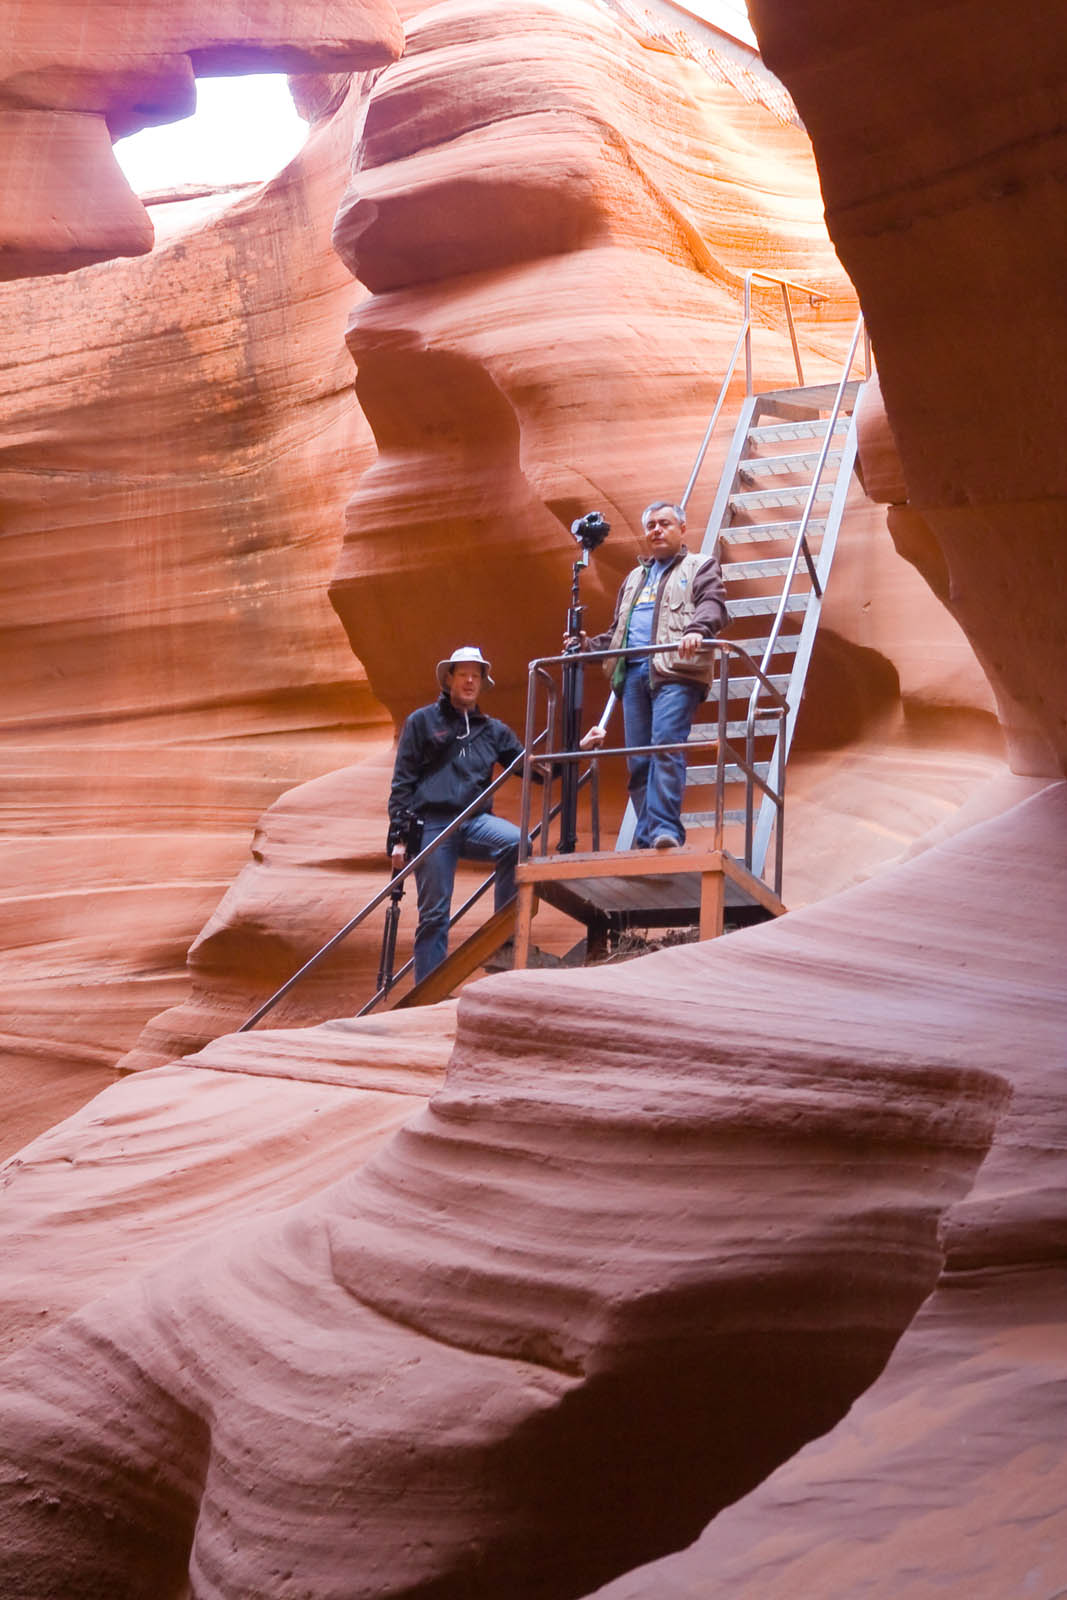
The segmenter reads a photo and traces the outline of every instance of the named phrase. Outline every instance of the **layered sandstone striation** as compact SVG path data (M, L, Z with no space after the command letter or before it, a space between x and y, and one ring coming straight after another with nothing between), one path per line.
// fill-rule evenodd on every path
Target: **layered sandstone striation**
M0 1178L4 1309L0 1348L4 1356L81 1307L190 1247L225 1239L240 1222L303 1199L353 1170L439 1088L455 1036L454 1002L380 1018L324 1024L315 1030L314 1058L309 1057L306 1032L277 1029L254 1037L232 1036L179 1064L122 1080L18 1152Z
M1026 26L993 0L931 6L915 0L889 10L866 4L860 14L824 0L753 0L752 13L766 61L787 82L811 135L834 243L860 295L879 357L881 385L907 491L905 507L890 514L893 538L964 628L994 688L1016 770L1060 775L1065 759L1062 527L1067 480L1058 389L1062 354L1063 190L1067 49L1059 6L1044 0L1027 12Z
M1062 1590L1062 1100L1063 784L777 925L610 970L497 978L466 993L446 1083L427 1108L456 1013L246 1035L119 1085L7 1167L3 1281L11 1355L0 1370L3 1593L23 1597L364 1595L577 1596L710 1530L684 1559L629 1576L618 1594L853 1594ZM681 484L732 336L738 274L759 249L800 277L828 260L797 134L579 4L509 11L445 5L412 18L410 57L330 108L305 157L276 184L155 256L0 298L18 334L7 555L18 590L8 621L11 919L23 948L4 956L17 1061L98 1064L147 1012L184 992L180 952L244 857L249 822L271 799L248 866L198 940L193 1003L154 1025L141 1065L227 1026L326 930L372 863L394 718L425 696L428 666L455 643L458 605L502 667L502 709L562 608L571 551L560 522L596 503L624 530L664 477ZM1035 229L1056 173L1057 33L1035 76L993 8L762 3L759 23L815 135L832 226L870 312L885 384L885 420L873 413L863 469L937 601L884 549L858 535L846 563L791 844L825 888L896 854L1001 769L986 690L936 608L943 601L979 647L1024 785L1062 769L1063 690L1055 388L1042 406L983 405L1006 346L974 338L978 305L1030 240L1036 293L1013 298L1014 331L1038 326L1052 283ZM337 243L374 293L351 318L363 423L339 335L354 290L323 237L365 109ZM332 595L379 703L325 603L341 504L358 479ZM844 317L841 294L804 342L818 369ZM348 995L363 952L314 992L323 1008ZM594 607L632 552L607 547ZM770 368L788 373L787 344L767 329ZM94 341L72 377L70 328Z
M753 264L785 273L829 293L830 300L802 318L802 336L813 371L839 366L855 303L826 238L804 134L732 87L583 0L498 7L481 0L452 0L410 18L404 58L379 77L371 94L351 182L337 219L335 247L372 295L355 310L349 332L358 395L379 449L349 504L345 542L330 594L377 695L399 717L425 696L426 664L469 635L492 656L504 716L519 716L527 660L553 650L563 624L574 550L566 530L573 518L598 506L614 527L585 583L586 598L603 612L635 554L641 507L656 493L681 495L740 324L740 277ZM788 378L793 366L788 342L765 295L757 297L757 358L765 383ZM714 492L714 455L690 505L694 527L702 527ZM409 625L418 626L422 652L403 647Z
M372 294L354 310L349 333L360 403L375 433L376 459L359 478L330 595L378 695L398 720L433 692L432 662L471 637L493 658L493 711L523 726L526 662L558 647L574 552L564 524L596 504L614 527L582 584L594 626L607 621L618 578L634 559L640 510L654 491L680 495L737 335L743 272L755 262L825 291L831 298L813 308L794 295L807 374L836 377L856 306L827 245L806 139L796 127L734 86L583 3L509 7L451 4L411 15L405 57L373 83L334 237L340 253ZM858 505L846 528L803 729L797 815L812 825L789 850L789 903L806 903L894 858L1002 767L990 689L958 627L884 537L883 512ZM353 820L383 816L388 770L381 750L365 763L288 795L260 821L252 859L190 952L193 993L178 1009L154 1019L123 1066L154 1066L242 1021L355 913L381 882L381 824ZM353 1007L373 991L379 918L283 1001L278 1017L293 1025ZM794 381L777 289L756 288L754 354L759 383ZM699 538L728 429L721 426L691 504L691 525ZM855 780L826 769L825 752L865 744Z
M1051 1019L1053 969L1032 969L1025 994L1002 958L999 934L1027 917L1024 899L1004 909L993 938L976 910L993 894L1004 850L1038 831L1024 809L778 925L599 972L512 975L479 983L460 1000L458 1040L443 1090L359 1171L300 1206L130 1282L22 1347L2 1368L7 1509L0 1572L17 1595L173 1592L187 1563L196 1595L283 1594L295 1579L312 1595L570 1595L688 1538L807 1439L828 1429L878 1373L939 1271L938 1215L966 1194L1006 1101L1004 1066L1033 1007ZM1031 894L1045 868L1037 851L1022 860ZM930 964L951 933L956 960ZM61 1438L46 1420L57 1405L66 1418Z
M200 0L169 0L165 7L140 0L83 8L57 0L27 6L15 0L0 3L0 192L5 198L0 231L0 279L66 272L116 257L150 252L154 233L148 214L127 183L112 154L111 142L145 127L187 117L195 107L195 75L258 72L329 73L373 70L396 58L403 48L403 27L389 0L361 0L358 6L315 0L257 0L206 7Z
M1062 887L1067 867L1067 786L1057 783L1001 820L968 834L941 858L952 875L937 897L956 906L950 948L963 993L980 986L991 961L1002 971L1000 1070L1012 1087L990 1151L968 1195L949 1208L938 1230L946 1265L935 1291L904 1335L883 1375L828 1435L808 1446L738 1505L725 1510L690 1549L599 1590L601 1600L779 1600L812 1593L825 1600L964 1592L978 1600L1030 1593L1051 1600L1067 1583L1064 1486L1060 1468L1064 1422L1067 1201L1066 999L1062 971L1067 913ZM935 949L937 912L920 905L909 916L918 950ZM996 893L1005 860L1022 895Z
M317 123L302 154L280 175L193 231L176 231L149 257L0 289L0 318L7 361L0 378L4 430L0 451L0 666L5 687L0 743L5 770L0 907L7 1149L14 1149L106 1081L149 1017L186 994L185 951L244 862L254 821L281 792L388 744L390 732L327 600L346 497L374 447L353 395L343 328L356 291L328 242L361 103L359 84Z

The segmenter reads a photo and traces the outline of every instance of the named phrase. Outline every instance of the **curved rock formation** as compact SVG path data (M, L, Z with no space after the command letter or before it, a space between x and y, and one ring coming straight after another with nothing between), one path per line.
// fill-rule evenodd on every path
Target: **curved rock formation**
M856 314L850 290L826 241L804 135L738 91L582 0L543 0L500 11L488 0L449 0L410 19L405 56L373 85L351 185L334 229L339 254L373 294L353 315L349 336L360 403L374 431L379 454L356 488L331 596L378 696L399 719L425 696L426 664L454 647L458 633L479 639L493 660L501 715L519 717L527 660L552 649L565 619L573 547L566 530L573 517L599 505L615 528L586 581L587 598L603 611L633 559L640 510L655 493L681 494L737 332L741 273L759 263L829 291L831 299L801 330L813 371L842 356L842 331ZM787 338L767 328L757 338L757 357L768 377L793 371ZM694 528L703 524L715 489L711 462L690 506ZM517 569L522 571L522 603L509 602ZM422 650L405 648L406 629L417 630Z
M2 1169L0 1218L1 1350L4 1356L81 1307L193 1244L224 1238L237 1223L302 1199L352 1170L439 1088L454 1038L455 1002L424 1011L403 1011L387 1017L322 1025L315 1031L315 1061L308 1060L306 1032L297 1030L228 1038L180 1064L122 1080L24 1148Z
M0 915L5 1097L25 1114L6 1120L6 1149L16 1148L105 1082L148 1018L186 994L185 951L244 862L254 821L279 793L388 740L385 721L326 598L348 491L374 449L353 394L343 329L355 290L328 242L361 103L358 85L284 172L196 231L175 233L148 258L0 289L2 341L0 475L0 667L5 687L0 733L4 770Z
M14 1600L100 1596L574 1596L693 1537L712 1514L707 1566L659 1566L624 1592L802 1594L836 1535L825 1593L851 1599L858 1581L895 1596L933 1585L1000 1600L1021 1580L1047 1600L1064 1584L1057 1474L1062 1348L1063 786L777 926L595 973L515 975L472 987L444 1091L356 1174L317 1192L427 1088L427 1071L376 1085L346 1028L222 1042L205 1058L125 1085L7 1174L18 1351L0 1368L0 1588ZM625 525L646 495L649 399L656 416L696 415L691 306L707 311L737 266L696 268L696 241L654 139L631 102L606 132L577 90L609 80L586 7L522 10L518 115L473 125L454 64L477 46L516 67L482 12L445 5L416 25L412 62L384 74L370 99L366 200L346 209L379 292L354 319L380 466L360 480L335 593L351 634L393 711L423 696L424 667L398 659L388 624L356 615L357 577L372 605L394 605L409 530L452 555L472 528L502 570L492 484L505 485L526 551L590 492ZM949 24L986 6L884 9L764 1L760 10L819 142L831 214L871 302L901 469L883 475L903 535L989 663L1023 771L1060 771L1063 677L1056 475L1029 442L1014 465L1007 424L986 427L982 446L953 419L939 441L923 424L927 394L964 408L996 359L941 345L942 378L925 388L933 311L944 297L947 262L977 239L975 282L990 285L1012 218L1034 224L1040 158L1055 155L1055 45L1037 73L982 71L981 119ZM42 664L15 650L13 748L31 731L33 773L69 768L70 723L89 731L103 684L107 735L93 747L91 793L113 854L116 830L103 802L135 769L158 775L165 794L217 796L224 771L245 819L251 766L226 743L235 706L267 789L338 765L326 709L346 705L347 727L377 714L335 631L325 699L309 664L329 563L322 517L371 451L341 380L316 388L343 285L316 252L301 259L328 307L301 388L343 461L298 426L282 396L287 364L235 373L195 323L199 371L223 370L202 456L157 492L145 471L137 405L96 431L118 476L87 526L200 502L205 465L250 445L226 545L244 575L262 552L241 542L261 490L269 505L315 507L299 662L287 676L283 622L292 584L239 589L246 642L269 597L255 657L278 667L264 690L222 623L119 634L110 672L82 684L79 619L116 612L82 602L58 632L65 712L49 711ZM329 898L356 859L363 839L346 839L347 799L389 765L383 723L356 769L275 809L254 870L201 942L205 960L251 967L310 936L316 887ZM409 277L419 227L436 218L453 272L471 243L472 192L588 232L581 250L501 262L435 282ZM603 379L602 330L632 320L659 339L685 400L634 353L649 347L626 326L602 392L627 420L630 451L592 426L581 372ZM33 452L48 444L48 407L16 443L36 465L12 507L22 556L45 542L43 500L63 492ZM165 518L160 542L130 540L151 622L204 583L169 579ZM233 1116L212 1132L221 1170L201 1180L183 1150L193 1106ZM545 167L470 162L461 146L508 151L505 123L530 121ZM131 756L137 681L148 661L160 736ZM943 708L965 698L911 650L913 698ZM275 249L241 252L231 235L240 285L285 280ZM550 132L568 117L580 155L557 197L543 174L562 171ZM35 1274L46 1247L61 1293L33 1338ZM96 436L60 429L84 490L101 457ZM570 551L539 553L530 608L543 605ZM147 1217L166 1249L197 1248L141 1278ZM872 831L893 829L902 796L882 769ZM529 82L572 95L547 124L522 96ZM34 899L40 950L56 943L54 887ZM690 105L653 95L687 156ZM405 472L442 515L425 525L404 502ZM207 1243L202 1225L218 1192L234 1234ZM615 41L620 82L640 83L631 36ZM120 948L137 918L114 896L108 934ZM174 693L168 659L205 687L192 705ZM271 912L272 887L304 885L297 912ZM451 620L441 569L428 564L442 633ZM115 1221L132 1236L130 1274L104 1231ZM536 348L538 296L560 363ZM71 595L93 564L72 539ZM619 173L637 174L631 239ZM990 38L1007 56L1017 39L990 13ZM85 1305L72 1253L84 1251L83 1289L111 1292ZM939 1225L950 1271L916 1320L941 1265ZM114 324L134 313L117 294L106 303ZM265 1220L262 1204L313 1196ZM274 1073L318 1074L326 1083L283 1083ZM653 320L630 269L642 261Z
M861 14L826 0L753 0L752 13L765 59L789 86L813 141L833 241L860 295L878 354L882 388L908 491L908 514L890 517L895 538L962 625L993 685L1017 770L1060 775L1065 766L1062 526L1067 483L1058 388L1062 355L1063 199L1067 49L1059 6L1044 0L1028 11L1025 25L993 0L931 6L912 0L889 11L865 4Z
M1 1370L6 1509L0 1559L4 1591L22 1599L103 1593L176 1593L187 1558L196 1596L465 1594L564 1597L685 1538L813 1434L826 1430L876 1374L938 1272L937 1215L967 1191L1005 1096L999 1075L1021 1025L1019 988L974 913L997 882L1002 849L1022 828L1018 813L780 925L597 972L513 975L476 985L460 1002L458 1042L443 1092L369 1165L312 1201L125 1288L25 1346ZM953 929L958 963L931 970L924 949Z
M132 193L111 152L111 141L149 126L185 118L195 107L195 75L276 71L303 73L373 70L398 57L403 47L403 27L389 0L361 0L358 6L312 0L245 0L207 8L198 0L170 0L163 6L142 0L75 9L62 0L38 0L32 7L8 0L0 5L0 190L5 198L0 230L0 280L66 272L118 256L136 256L152 250L153 228L144 207Z
M878 1600L951 1591L984 1600L1027 1594L1051 1600L1067 1585L1066 1503L1061 1465L1064 1418L1067 1204L1066 998L1062 970L1067 914L1062 885L1067 868L1067 786L1059 784L959 842L951 891L957 914L950 947L963 990L985 982L970 959L977 944L1002 967L1006 1022L1017 1029L1015 1049L1005 1036L1000 1069L1013 1088L990 1151L969 1194L949 1209L939 1230L946 1266L935 1291L904 1335L882 1377L827 1436L809 1445L740 1504L723 1512L690 1549L599 1590L597 1600L785 1600L812 1593L824 1600ZM1007 859L1024 892L1002 922L1005 897L993 888ZM920 910L911 923L920 949L928 937L929 914ZM988 916L989 890L998 902L995 922ZM1035 937L1031 912L1039 908L1040 935Z

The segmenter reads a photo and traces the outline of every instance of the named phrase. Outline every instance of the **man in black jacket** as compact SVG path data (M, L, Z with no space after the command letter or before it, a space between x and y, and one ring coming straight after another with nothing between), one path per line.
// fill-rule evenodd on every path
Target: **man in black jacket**
M479 711L478 700L483 685L491 688L490 664L477 647L465 646L437 664L437 678L443 692L434 704L419 708L406 719L399 740L389 801L391 836L411 813L423 819L422 849L432 842L491 782L494 765L508 766L524 749L514 732L504 723ZM454 879L458 858L496 863L495 910L501 910L515 896L515 865L520 834L515 824L493 815L491 797L416 871L419 918L414 944L414 976L417 984L445 958ZM407 851L399 844L392 851L393 869L402 867Z

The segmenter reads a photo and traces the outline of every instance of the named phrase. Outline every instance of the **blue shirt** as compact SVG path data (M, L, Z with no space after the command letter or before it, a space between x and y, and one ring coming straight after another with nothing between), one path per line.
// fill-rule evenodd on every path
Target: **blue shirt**
M661 579L674 557L663 561L654 561L648 569L630 614L629 625L625 642L628 648L651 644L656 597ZM628 665L638 665L632 658Z

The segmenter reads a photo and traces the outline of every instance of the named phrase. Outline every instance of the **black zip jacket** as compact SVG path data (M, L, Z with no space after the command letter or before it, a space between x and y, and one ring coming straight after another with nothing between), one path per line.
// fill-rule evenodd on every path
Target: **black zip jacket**
M523 745L507 724L476 709L467 714L455 709L448 694L443 692L437 702L412 712L403 725L398 746L388 807L391 821L407 810L424 817L447 815L453 817L466 808L491 782L495 763L505 767L522 753ZM492 797L488 798L479 812L492 812Z

